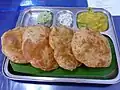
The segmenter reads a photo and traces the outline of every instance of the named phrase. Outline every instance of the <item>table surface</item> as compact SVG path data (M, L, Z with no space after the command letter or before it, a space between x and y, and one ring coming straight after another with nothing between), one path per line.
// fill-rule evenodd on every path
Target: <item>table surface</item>
M15 27L16 22L19 14L20 10L22 10L29 5L33 5L50 6L59 6L76 7L87 7L87 0L26 0L26 3L24 3L25 0L4 0L0 0L0 36L7 30L12 28ZM72 90L80 90L78 89L87 90L94 90L92 89L101 90L118 90L120 86L120 83L113 85L105 85L87 84L80 84L56 83L45 83L41 82L39 83L31 82L33 83L27 82L21 82L9 80L3 76L1 71L2 65L2 63L4 55L0 52L0 90L57 90L67 90L65 89ZM116 32L117 32L117 36L119 41L120 41L120 27L119 22L120 24L120 17L118 16L113 16L114 23ZM0 47L1 49L1 45ZM28 2L29 1L29 4Z

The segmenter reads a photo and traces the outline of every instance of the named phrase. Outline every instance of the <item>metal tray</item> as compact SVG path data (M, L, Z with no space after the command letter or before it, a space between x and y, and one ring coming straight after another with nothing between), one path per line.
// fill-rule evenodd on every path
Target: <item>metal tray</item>
M118 67L118 72L116 77L111 79L106 80L102 79L95 79L79 78L74 78L58 77L45 77L29 76L25 75L23 76L17 75L10 73L8 69L9 61L6 57L5 57L2 70L4 75L5 76L10 79L15 80L33 81L44 82L63 82L80 83L87 83L104 84L114 84L119 82L120 80L120 67ZM56 16L59 11L64 10L68 10L73 13L73 27L71 28L79 29L77 28L76 17L79 12L83 12L87 11L87 8L73 7L45 7L36 6L27 8L22 12L21 12L17 22L16 26L26 26L33 25L37 24L35 20L36 19L30 19L32 18L36 18L36 15L40 14L38 13L45 10L50 11L54 14L53 19L53 24L51 25L56 25L56 20L57 16ZM109 12L103 9L99 8L94 8L92 9L96 12L103 12L106 16L107 14L109 27L106 31L100 33L102 34L109 37L112 41L114 46L115 52L116 53L117 65L120 66L120 62L119 57L120 59L120 53L118 40L115 29L113 23L112 17Z

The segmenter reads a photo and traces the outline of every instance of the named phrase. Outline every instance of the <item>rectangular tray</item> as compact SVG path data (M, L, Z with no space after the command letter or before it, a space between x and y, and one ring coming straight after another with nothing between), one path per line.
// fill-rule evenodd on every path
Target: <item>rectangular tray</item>
M120 62L119 57L120 59L119 45L118 41L114 27L112 18L109 12L103 9L99 8L93 8L94 11L98 12L102 12L107 15L108 19L109 26L108 30L100 33L110 38L113 44L115 51L116 52L112 54L115 54L116 58L116 69L114 69L112 73L113 73L112 76L115 75L113 78L96 78L95 76L91 78L79 76L80 75L76 76L62 75L52 75L48 74L35 75L23 74L25 75L18 73L12 73L12 71L7 68L17 67L20 66L13 63L11 63L12 67L10 66L10 62L5 56L5 59L3 65L3 73L7 78L15 80L33 81L48 82L65 82L82 83L90 83L107 84L112 84L116 83L120 81L120 68L117 66L120 66ZM37 6L35 7L31 7L27 8L22 12L21 12L17 22L16 26L28 26L36 23L35 22L31 20L31 16L33 19L36 14L39 14L40 11L46 10L50 11L54 14L53 19L53 24L51 25L56 25L56 21L55 20L56 16L55 15L61 10L68 10L72 12L74 16L73 17L74 20L72 29L73 28L77 29L76 19L77 13L87 11L87 8L73 7L41 7ZM117 70L117 74L116 72Z

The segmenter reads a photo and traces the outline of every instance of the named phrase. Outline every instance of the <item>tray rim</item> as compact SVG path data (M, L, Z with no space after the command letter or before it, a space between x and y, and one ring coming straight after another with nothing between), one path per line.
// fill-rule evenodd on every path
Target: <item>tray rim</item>
M14 80L18 80L22 81L20 80L24 81L23 80L27 81L31 81L46 82L64 82L79 83L87 83L102 84L114 84L120 82L120 66L119 68L120 64L120 60L118 60L120 56L120 49L118 48L119 46L119 44L117 36L114 25L112 16L111 15L108 11L102 8L92 8L95 9L100 9L109 14L110 16L112 27L113 31L112 29L112 33L115 33L114 34L112 38L112 35L106 35L108 36L110 37L113 42L115 50L117 60L118 68L118 72L117 76L113 79L107 80L91 79L84 79L78 78L80 79L76 78L65 78L49 77L41 77L21 76L23 77L15 75L14 75L10 73L9 72L7 68L6 68L8 64L9 61L4 59L3 67L2 68L3 75L8 78ZM58 8L61 9L59 8L68 9L70 8L75 9L73 8L88 9L85 7L51 7L37 6L33 6L31 7L25 8L22 13L20 13L18 20L16 24L16 26L18 26L22 20L19 20L23 17L21 16L26 12L24 11L29 11L31 9L37 9L35 8L39 9L41 8L44 9L49 9L49 8L53 9L56 8L54 9ZM110 33L111 34L111 32L108 31L110 30L105 31L109 33L108 34ZM113 39L114 37L115 41L113 41ZM104 35L104 32L103 33Z

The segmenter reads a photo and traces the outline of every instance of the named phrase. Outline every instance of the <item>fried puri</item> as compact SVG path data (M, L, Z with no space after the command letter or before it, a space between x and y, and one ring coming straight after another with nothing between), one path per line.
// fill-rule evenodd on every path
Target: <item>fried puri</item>
M57 48L54 50L54 57L59 65L61 67L67 70L70 70L71 71L75 69L82 64L78 62L72 53L72 50L71 49L67 47L62 46Z
M49 37L49 43L53 50L54 49L57 47L59 47L59 45L63 45L69 47L71 45L71 41L73 36L73 31L70 29L64 26L59 26L61 27L52 27L51 30Z
M109 43L106 37L105 37L99 33L94 32L89 30L79 30L81 31L77 31L74 35L71 43L73 53L75 57L78 61L82 63L88 67L94 67L92 68L99 67L106 67L110 66L111 62L111 57L112 59L111 52L111 51Z
M26 28L22 27L17 28L19 27L15 28L4 33L1 38L2 50L2 51L12 62L17 63L28 63L28 62L24 57L23 53L22 52L21 45L22 47L22 36L24 32L25 29Z
M46 27L42 26L31 26L33 27L28 27L26 31L24 32L23 37L23 42L22 49L26 59L29 60L30 64L31 62L31 65L37 68L39 68L45 71L49 71L57 68L58 66L58 65L54 58L53 50L49 45L49 41L48 41L50 29Z
M32 58L34 59L30 61L32 62L30 62L33 67L39 68L45 71L48 71L53 70L59 67L58 66L58 65L54 58L53 49L48 45L46 45L41 48L40 46L41 50L40 50L38 45L38 49L36 49L36 55L34 57L36 58Z

